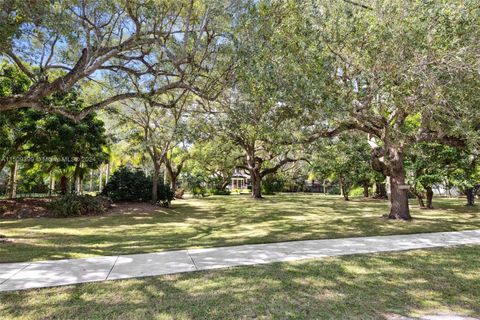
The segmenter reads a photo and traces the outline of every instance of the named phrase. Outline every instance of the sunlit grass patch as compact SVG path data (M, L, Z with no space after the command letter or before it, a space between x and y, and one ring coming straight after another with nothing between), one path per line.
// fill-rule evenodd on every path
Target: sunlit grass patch
M365 200L357 197L346 203L339 197L314 194L281 194L267 197L262 201L253 200L245 195L217 196L197 199L175 200L171 209L159 208L144 204L121 205L108 215L75 218L51 219L0 220L0 232L10 240L0 245L0 262L22 261L85 257L97 255L111 255L191 248L298 240L412 233L480 229L480 208L464 206L465 199L435 199L435 210L419 210L413 202L411 206L414 220L409 222L388 220L381 217L388 211L388 202L380 200Z
M90 283L72 286L0 293L0 319L107 319L275 319L387 319L388 315L419 317L423 315L447 314L480 317L480 271L479 246L461 246L459 247L416 250L405 252L347 256L317 260L308 260L208 271L95 283Z

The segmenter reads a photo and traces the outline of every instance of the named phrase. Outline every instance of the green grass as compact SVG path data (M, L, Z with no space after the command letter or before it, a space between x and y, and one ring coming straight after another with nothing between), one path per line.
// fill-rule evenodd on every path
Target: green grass
M257 266L242 267L222 270L86 284L81 285L4 293L0 294L0 319L218 319L387 319L389 315L418 316L429 314L451 314L480 317L480 260L478 256L480 246L463 246L449 248L411 251L399 253L360 255Z
M205 247L296 240L413 233L475 229L480 229L480 211L478 207L465 207L463 199L435 199L436 210L420 210L412 203L412 214L415 218L412 222L393 221L380 217L389 211L387 201L365 200L344 201L339 197L318 195L282 194L259 201L251 199L247 196L220 196L198 199L175 200L171 209L144 206L120 208L115 213L102 216L58 219L45 218L18 220L0 220L0 232L12 241L0 244L0 262L27 261L147 252L195 247Z

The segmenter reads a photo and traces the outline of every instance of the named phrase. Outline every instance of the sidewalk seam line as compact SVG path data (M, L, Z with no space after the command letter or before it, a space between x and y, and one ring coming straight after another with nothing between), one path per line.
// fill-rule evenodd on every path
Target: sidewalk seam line
M106 277L105 280L108 280L109 277L119 258L119 255L117 255L115 260Z
M190 254L190 251L187 249L186 251L188 256L189 256L195 268L195 270L199 270L199 269L196 264L193 258Z
M33 264L34 263L29 263L22 268L16 272L6 279L0 283L0 285L3 284L9 280L22 271L29 266Z

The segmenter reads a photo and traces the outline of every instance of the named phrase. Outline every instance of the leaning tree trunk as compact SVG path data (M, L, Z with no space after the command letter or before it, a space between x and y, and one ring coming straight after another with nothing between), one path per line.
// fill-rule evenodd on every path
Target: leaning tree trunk
M252 190L252 198L257 199L258 199L262 198L261 187L261 180L262 178L260 173L259 170L253 169L255 170L251 170Z
M475 195L474 188L468 188L464 190L467 197L467 206L474 206L475 204Z
M418 193L415 193L415 196L417 199L418 204L421 209L422 209L426 208L425 203L424 203L422 195Z
M427 186L426 188L425 186L426 192L426 196L427 208L432 209L433 209L433 203L432 205L433 199L433 190L431 186Z
M426 208L425 203L424 203L422 194L419 192L418 192L416 188L411 188L410 191L416 198L419 206L421 209L425 209Z
M228 185L229 185L230 181L226 179L227 180L224 180L220 187L221 192L222 191L225 190Z
M390 212L387 218L394 219L410 220L411 218L408 201L408 196L407 189L405 189L405 169L403 160L403 156L400 150L393 148L389 150L390 162L390 189L391 187L390 202L391 203Z

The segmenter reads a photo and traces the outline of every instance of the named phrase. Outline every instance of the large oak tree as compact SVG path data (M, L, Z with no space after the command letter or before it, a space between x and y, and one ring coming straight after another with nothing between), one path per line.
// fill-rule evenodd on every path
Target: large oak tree
M474 2L456 1L438 1L432 2L391 0L387 1L370 1L360 5L346 1L316 2L302 6L308 28L312 30L309 35L317 41L303 42L304 53L298 63L305 66L306 73L305 77L311 80L312 86L303 88L311 93L317 89L317 83L325 84L325 77L317 78L317 70L330 69L328 100L318 95L318 110L328 119L318 124L317 132L312 131L311 139L332 136L346 130L360 130L370 135L374 168L390 178L391 198L390 219L410 219L404 161L406 149L413 144L433 141L454 146L462 146L478 142L480 96L477 89L480 85L480 79L478 75L480 46L478 41L480 9ZM328 64L319 64L309 58L310 51L316 51L330 58Z
M0 111L13 110L27 107L49 112L55 112L79 120L87 114L116 102L131 99L155 100L155 96L173 89L186 89L208 99L214 96L222 72L212 72L218 60L218 55L227 39L220 33L224 7L221 2L215 4L207 1L184 0L176 1L149 0L145 1L127 0L84 0L36 1L6 0L0 5L1 23L0 59L7 59L16 64L21 72L30 79L31 84L25 92L0 97ZM80 111L74 113L45 99L55 93L68 91L74 87L81 89L87 87L92 82L100 83L102 90L90 99L90 104Z

